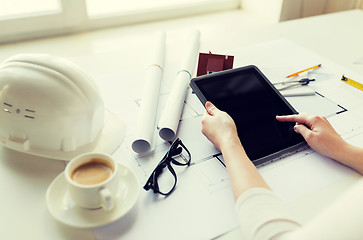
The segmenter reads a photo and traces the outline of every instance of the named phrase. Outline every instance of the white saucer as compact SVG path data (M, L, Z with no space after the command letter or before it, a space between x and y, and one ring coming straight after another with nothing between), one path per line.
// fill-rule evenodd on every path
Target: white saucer
M79 207L71 200L67 190L67 183L63 172L56 177L49 187L46 193L46 201L47 207L53 217L59 221L69 226L83 228L88 228L100 226L110 223L119 219L131 210L137 201L140 193L140 184L134 173L127 167L119 163L120 185L120 193L117 201L114 207L111 211L106 211L101 208L99 209L92 210Z

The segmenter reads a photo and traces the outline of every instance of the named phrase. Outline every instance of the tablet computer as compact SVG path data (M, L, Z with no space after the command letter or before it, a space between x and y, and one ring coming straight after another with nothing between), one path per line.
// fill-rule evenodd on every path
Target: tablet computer
M251 65L243 67L205 75L192 79L190 84L193 91L205 106L206 101L210 101L218 108L228 113L234 119L237 129L239 137L247 154L253 163L257 166L270 162L286 154L296 150L306 144L302 136L293 130L295 123L280 122L276 120L276 115L283 115L296 114L297 112L285 99L256 66Z

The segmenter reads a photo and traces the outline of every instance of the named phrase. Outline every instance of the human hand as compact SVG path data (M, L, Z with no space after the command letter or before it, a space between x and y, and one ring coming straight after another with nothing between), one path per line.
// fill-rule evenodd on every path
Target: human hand
M215 107L209 100L206 104L206 111L204 114L202 121L202 132L215 146L217 148L221 151L224 146L232 141L236 141L239 142L237 131L235 124L233 120L226 112L222 111Z
M302 135L311 148L320 153L329 157L337 160L339 158L339 154L346 145L347 144L339 135L325 117L308 114L304 114L281 116L276 116L276 120L283 122L296 122L296 125L294 127L294 131Z

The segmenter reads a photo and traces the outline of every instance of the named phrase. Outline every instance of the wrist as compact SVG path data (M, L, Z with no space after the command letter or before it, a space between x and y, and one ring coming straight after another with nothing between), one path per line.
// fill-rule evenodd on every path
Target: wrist
M340 146L339 148L335 148L335 150L332 158L340 162L349 162L349 159L353 156L351 156L353 153L354 146L344 141L340 144Z
M363 149L345 142L345 143L340 150L337 157L334 159L339 162L352 168L358 172L363 175L363 164L362 160L363 154Z
M221 152L223 153L229 151L231 150L229 149L234 149L243 148L243 147L238 136L232 136L227 138L226 138L222 143L220 147Z

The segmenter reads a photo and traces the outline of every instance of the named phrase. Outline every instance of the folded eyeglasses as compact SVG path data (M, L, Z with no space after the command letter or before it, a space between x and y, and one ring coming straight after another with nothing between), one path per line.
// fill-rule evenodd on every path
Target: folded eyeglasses
M191 155L189 151L178 137L171 145L169 149L165 155L162 159L158 164L147 181L143 188L146 190L152 189L154 193L158 193L162 195L167 196L173 192L176 186L177 182L177 176L175 170L173 169L173 165L180 166L189 166L191 161ZM160 180L160 176L165 175L161 173L166 172L167 170L171 175L171 180L166 183Z

